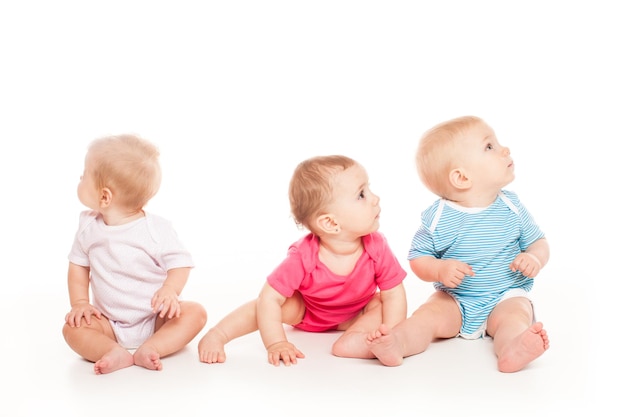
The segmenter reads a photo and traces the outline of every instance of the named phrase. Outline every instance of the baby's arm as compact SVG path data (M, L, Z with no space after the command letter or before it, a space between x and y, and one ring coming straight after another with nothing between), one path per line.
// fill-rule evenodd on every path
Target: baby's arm
M101 312L89 303L89 267L80 266L70 262L68 270L68 288L71 307L71 311L65 316L66 323L71 327L80 327L81 320L84 316L87 324L91 324L91 315L101 318Z
M178 299L178 297L182 291L188 279L191 267L182 267L180 268L174 268L167 271L167 277L162 286L154 295L151 301L151 305L154 312L160 311L159 315L162 319L166 314L168 319L180 316L180 305Z
M268 363L279 366L281 359L286 366L297 363L297 358L303 358L304 354L288 341L284 330L282 316L282 306L287 299L273 288L267 282L262 289L257 302L257 321L259 329L264 345L268 352Z
M382 313L382 323L388 326L388 328L392 328L397 324L406 319L407 315L407 303L404 285L401 283L394 287L388 290L381 291Z
M518 255L513 261L510 266L512 271L520 271L524 276L532 278L536 277L541 269L545 266L549 259L550 253L548 244L546 238L541 238L532 243L526 250Z
M473 277L474 273L470 265L463 262L451 259L440 259L430 256L421 256L410 260L410 265L413 272L422 280L428 282L440 282L450 288L456 288L463 280L468 275Z

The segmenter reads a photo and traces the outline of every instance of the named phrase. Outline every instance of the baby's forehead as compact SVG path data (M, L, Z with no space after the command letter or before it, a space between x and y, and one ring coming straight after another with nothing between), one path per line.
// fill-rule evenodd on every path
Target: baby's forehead
M492 128L488 125L481 122L477 122L463 131L458 133L454 141L455 145L470 145L486 141L493 140L497 140L494 132Z
M364 186L369 182L368 174L363 166L359 164L355 164L350 167L343 170L338 171L334 177L335 187L338 188L354 188Z
M482 121L477 121L472 124L467 129L475 132L488 132L492 135L494 133L493 129L485 122L481 120Z
M340 169L338 170L338 174L352 175L367 175L365 168L360 164L355 162L354 164L344 169Z
M94 161L96 156L95 156L93 151L89 150L85 155L84 160L84 165L87 166L91 165Z

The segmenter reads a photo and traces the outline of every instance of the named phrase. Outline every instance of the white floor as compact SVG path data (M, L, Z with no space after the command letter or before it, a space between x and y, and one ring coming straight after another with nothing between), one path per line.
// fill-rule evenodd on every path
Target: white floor
M133 366L108 375L94 376L91 364L81 359L65 345L60 330L67 303L64 292L8 294L0 307L5 321L0 356L4 361L0 375L4 385L0 413L7 416L40 416L54 412L64 416L96 416L237 415L261 414L283 416L299 415L308 416L328 415L393 416L415 415L444 416L461 414L471 416L543 416L582 411L584 415L619 415L612 407L621 375L605 367L613 361L603 356L606 346L618 341L593 335L589 307L589 296L575 287L566 294L546 275L535 291L538 313L548 329L552 343L549 351L523 371L513 374L501 374L495 368L491 340L467 341L456 339L435 343L423 354L406 359L402 367L386 368L374 360L354 360L333 357L328 351L337 333L317 334L288 330L289 337L307 356L293 367L274 367L266 363L264 350L257 332L236 340L227 346L227 361L223 364L208 365L198 362L196 350L197 339L180 353L164 359L164 370L158 373ZM243 301L242 295L255 292L254 278L244 285L210 285L193 295L207 306L211 323ZM407 280L411 306L415 307L419 297L428 293L429 286L410 276ZM225 264L224 274L231 266L245 271L247 262L235 262L231 265ZM202 271L194 271L194 281L203 280ZM563 268L553 267L550 274L558 275Z

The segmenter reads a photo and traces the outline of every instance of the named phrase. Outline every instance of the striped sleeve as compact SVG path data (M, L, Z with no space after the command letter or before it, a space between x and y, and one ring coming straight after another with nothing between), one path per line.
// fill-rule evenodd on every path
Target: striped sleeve
M519 214L521 225L519 244L521 251L525 251L529 246L537 240L546 236L535 221L530 213L522 203L516 193L509 191L503 191L503 192L519 210Z

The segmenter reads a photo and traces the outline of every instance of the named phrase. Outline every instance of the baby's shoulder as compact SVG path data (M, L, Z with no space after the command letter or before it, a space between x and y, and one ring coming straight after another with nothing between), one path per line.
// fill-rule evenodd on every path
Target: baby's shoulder
M171 227L172 223L170 220L157 214L151 212L145 211L144 212L146 219L146 221L158 227L159 226L164 226Z
M520 213L519 212L522 207L522 204L520 199L516 193L510 190L501 190L499 197L500 197L500 200L516 213Z
M438 212L440 212L445 206L445 200L440 198L433 202L427 207L422 211L421 215L424 222L429 223L434 219Z
M519 202L520 200L516 192L515 192L511 190L502 189L501 192L502 195L514 202Z
M79 213L79 227L82 231L83 230L91 224L96 222L97 218L98 218L99 214L97 211L91 210L85 210Z
M159 242L166 241L177 238L177 233L174 227L172 222L168 219L159 215L149 212L145 212L145 223L149 234L154 241Z

